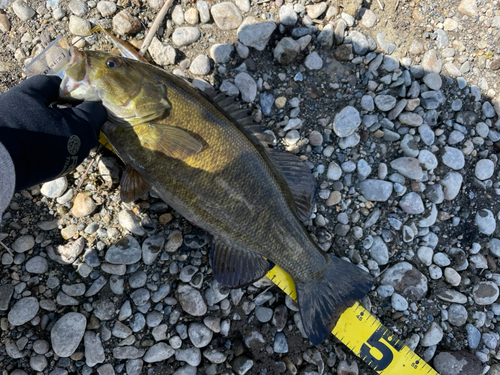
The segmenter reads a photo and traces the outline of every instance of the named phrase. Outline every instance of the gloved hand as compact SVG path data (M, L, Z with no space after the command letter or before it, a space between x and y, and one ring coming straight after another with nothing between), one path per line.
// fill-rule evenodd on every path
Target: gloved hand
M39 183L44 182L69 173L87 157L91 149L97 146L99 131L107 118L106 109L98 102L85 102L71 108L60 109L56 108L49 108L48 105L57 99L61 80L60 77L39 75L28 79L4 93L0 95L0 141L9 152L15 166L16 180L16 190L24 189Z

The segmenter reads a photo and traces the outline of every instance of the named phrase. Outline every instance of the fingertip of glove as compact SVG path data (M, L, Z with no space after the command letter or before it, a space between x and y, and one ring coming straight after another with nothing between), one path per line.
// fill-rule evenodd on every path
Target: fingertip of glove
M27 79L17 86L12 89L17 90L35 98L40 101L47 103L47 104L56 99L58 95L61 78L57 76L41 75L37 75Z

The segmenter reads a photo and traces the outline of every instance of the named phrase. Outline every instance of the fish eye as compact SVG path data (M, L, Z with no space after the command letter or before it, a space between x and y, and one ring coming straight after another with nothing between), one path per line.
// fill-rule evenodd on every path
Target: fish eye
M112 68L116 68L120 66L119 61L113 58L109 58L106 62L107 67Z

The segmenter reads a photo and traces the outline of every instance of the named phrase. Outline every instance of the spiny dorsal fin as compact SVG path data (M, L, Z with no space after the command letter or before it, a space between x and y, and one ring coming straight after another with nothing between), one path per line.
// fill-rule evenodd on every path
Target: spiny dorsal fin
M239 288L247 285L263 277L267 272L269 267L269 263L259 255L249 251L240 249L236 249L218 240L214 240L211 251L212 267L216 280L221 284L230 288Z
M122 177L120 183L120 192L121 200L126 203L133 202L147 192L151 188L148 182L144 180L142 176L135 170L131 166L127 165L125 170L123 172Z
M276 149L270 148L266 148L270 159L286 181L291 193L297 209L297 214L302 221L306 221L311 217L312 211L317 194L317 187L316 180L311 172L300 158L293 154Z
M228 96L222 92L217 92L212 88L206 88L203 92L209 96L214 103L218 106L229 116L245 129L245 130L257 143L261 143L266 146L273 141L270 136L264 133L262 127L258 124L254 124L254 115L248 115L248 110L244 108L239 108L239 102L235 100L235 96Z

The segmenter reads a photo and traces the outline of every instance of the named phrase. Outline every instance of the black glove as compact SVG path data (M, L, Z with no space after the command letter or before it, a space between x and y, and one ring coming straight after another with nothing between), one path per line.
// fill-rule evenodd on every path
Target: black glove
M26 80L0 96L0 142L6 147L14 163L16 176L16 190L24 189L39 183L44 182L69 173L87 157L91 149L97 146L99 131L107 118L106 109L98 102L85 102L74 107L62 109L47 107L50 103L55 102L58 97L59 87L61 81L60 77L38 75Z

